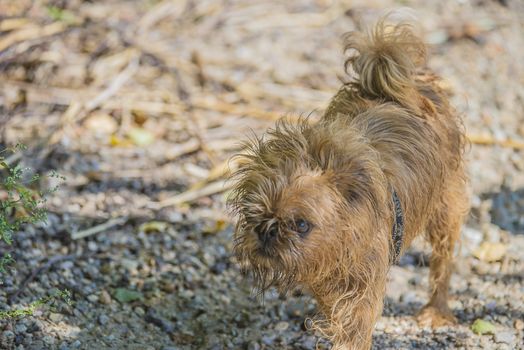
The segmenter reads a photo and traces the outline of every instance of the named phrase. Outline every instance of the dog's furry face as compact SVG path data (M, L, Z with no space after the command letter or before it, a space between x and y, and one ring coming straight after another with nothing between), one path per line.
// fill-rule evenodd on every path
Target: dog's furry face
M350 250L353 245L362 249L362 232L369 232L381 209L383 190L380 186L369 187L369 183L381 183L376 156L351 128L338 122L318 123L311 126L305 121L294 126L282 120L275 129L269 131L266 139L256 139L247 145L248 152L244 153L230 203L239 218L236 229L236 241L235 252L242 267L253 274L258 288L264 290L274 284L282 291L286 291L297 283L311 285L330 274L333 269L349 269L348 262L345 258L343 267L335 261L344 256L358 258L359 254Z

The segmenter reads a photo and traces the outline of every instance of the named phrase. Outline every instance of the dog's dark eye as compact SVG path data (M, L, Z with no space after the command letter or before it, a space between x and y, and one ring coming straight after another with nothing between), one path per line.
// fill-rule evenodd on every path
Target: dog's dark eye
M307 234L311 231L312 225L307 221L303 219L299 219L295 221L294 226L294 230L298 233L303 236Z

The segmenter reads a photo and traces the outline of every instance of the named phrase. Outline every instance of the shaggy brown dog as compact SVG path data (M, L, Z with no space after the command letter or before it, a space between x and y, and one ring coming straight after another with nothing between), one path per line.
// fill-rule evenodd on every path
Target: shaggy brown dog
M447 303L453 252L463 219L467 211L466 181L462 157L465 142L460 120L437 85L438 78L422 69L425 61L425 47L408 24L387 25L382 20L368 34L348 33L346 48L354 53L345 64L354 71L355 77L335 95L321 120L313 125L304 120L296 124L282 120L262 138L248 142L229 203L238 217L235 252L242 268L253 275L257 286L262 291L273 285L283 292L296 287L307 289L315 296L325 317L314 324L334 343L334 349L368 349L371 345L374 325L382 310L388 268L420 233L424 231L433 249L430 265L431 299L418 316L420 323L435 327L456 322Z

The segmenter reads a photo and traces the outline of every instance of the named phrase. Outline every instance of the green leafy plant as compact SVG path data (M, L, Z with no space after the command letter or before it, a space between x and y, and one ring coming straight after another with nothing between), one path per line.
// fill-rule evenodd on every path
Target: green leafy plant
M0 258L0 273L5 273L6 271L6 267L11 264L14 263L14 260L11 255L12 254L6 253Z
M33 224L47 221L47 211L44 205L46 202L46 197L57 190L59 186L43 191L32 189L40 178L39 174L30 175L30 168L25 168L20 165L11 166L5 156L23 151L26 147L19 144L12 148L5 149L0 151L0 241L4 241L7 245L12 245L13 235L20 230L24 224ZM68 303L70 299L70 293L66 290L57 292L31 303L28 307L14 310L0 311L0 319L26 316L33 314L34 310L40 306L53 304L58 298L64 299ZM12 264L14 260L10 253L4 253L0 258L0 273L5 273L8 266ZM48 177L55 177L64 180L64 178L53 171Z
M0 319L14 318L18 318L33 315L34 311L40 307L47 305L47 306L52 307L56 304L58 300L64 300L66 303L71 304L71 293L67 290L57 290L48 296L35 301L30 304L27 307L18 309L4 311L0 311Z
M12 244L12 234L20 229L21 225L29 223L45 222L47 218L47 212L44 206L47 196L51 193L56 191L57 187L42 191L36 190L32 190L30 187L41 178L39 174L34 174L26 181L26 174L31 170L28 168L24 168L19 164L13 167L7 163L4 154L24 150L24 145L18 145L13 148L0 151L0 167L7 176L2 176L0 183L0 240L4 241L8 244ZM54 171L49 176L64 179Z

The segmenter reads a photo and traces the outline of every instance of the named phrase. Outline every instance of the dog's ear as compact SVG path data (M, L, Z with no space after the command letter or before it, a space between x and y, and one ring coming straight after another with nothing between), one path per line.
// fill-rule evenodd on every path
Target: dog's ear
M350 204L361 201L365 199L371 199L371 187L373 186L373 182L371 176L361 164L357 164L357 162L353 162L340 169L340 168L335 171L332 176L332 180L338 191L347 201Z
M335 188L348 205L352 205L358 202L366 206L372 206L378 203L383 203L385 192L384 186L387 182L385 178L384 172L381 168L381 161L375 148L370 147L370 140L365 137L360 128L356 128L354 120L342 118L328 121L322 121L304 130L304 137L307 143L307 160L311 168L320 168L328 183Z
M327 181L349 202L353 202L367 196L373 184L373 173L376 173L377 166L376 155L362 138L361 134L353 129L346 120L335 120L327 123L320 123L307 130L305 137L308 143L308 156L312 169L320 168Z

